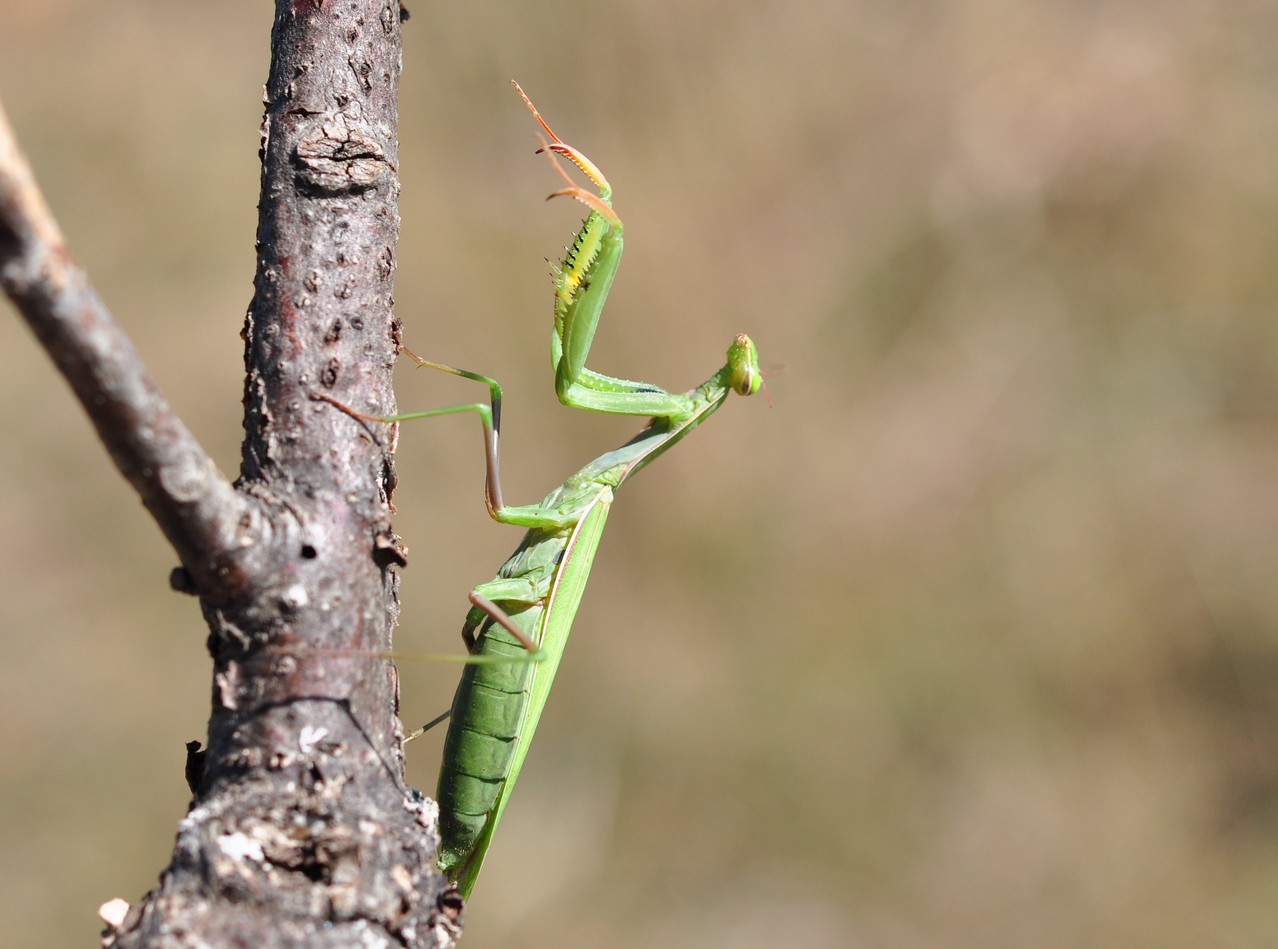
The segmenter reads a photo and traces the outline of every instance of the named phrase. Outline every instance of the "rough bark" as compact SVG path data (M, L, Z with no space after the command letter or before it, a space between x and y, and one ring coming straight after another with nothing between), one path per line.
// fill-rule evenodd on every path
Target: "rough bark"
M397 611L395 566L405 561L388 519L394 477L387 429L359 421L314 397L322 393L376 414L394 411L390 374L398 347L391 307L397 232L397 88L400 65L400 10L397 0L278 0L265 102L255 293L245 321L245 433L241 478L230 486L170 409L69 252L12 140L0 127L0 281L71 384L121 472L133 484L181 558L173 586L198 595L209 626L214 669L208 751L192 749L188 769L195 800L179 828L173 859L154 890L131 908L110 913L105 946L430 946L451 944L459 930L460 903L435 871L435 806L404 784L394 666L368 656L387 650Z

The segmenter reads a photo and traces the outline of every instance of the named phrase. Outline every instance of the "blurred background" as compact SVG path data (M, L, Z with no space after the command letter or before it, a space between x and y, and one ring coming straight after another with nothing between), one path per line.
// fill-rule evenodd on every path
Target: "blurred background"
M771 399L738 400L622 492L542 728L470 909L468 946L1261 946L1278 928L1278 327L1277 6L1256 2L753 0L736 4L408 3L401 108L402 236L396 298L410 346L506 382L507 497L531 501L638 425L559 408L549 383L549 267L582 215L571 202L542 203L558 182L534 151L537 129L506 81L518 77L556 130L606 170L627 228L627 253L591 358L594 368L684 390L711 374L734 332L750 332L772 368ZM210 671L196 602L167 591L174 556L114 469L51 365L6 303L0 323L0 584L0 912L10 946L93 945L101 901L142 896L166 864L186 801L183 742L206 735ZM0 0L0 94L74 248L174 404L229 475L239 468L242 316L251 296L261 90L267 69L271 4ZM519 536L485 517L474 420L450 418L402 430L397 527L412 549L399 642L403 651L454 649L470 586L492 575ZM403 717L415 725L448 706L457 668L403 661ZM475 397L458 380L402 372L398 398L406 410ZM412 782L433 790L440 735L409 747Z

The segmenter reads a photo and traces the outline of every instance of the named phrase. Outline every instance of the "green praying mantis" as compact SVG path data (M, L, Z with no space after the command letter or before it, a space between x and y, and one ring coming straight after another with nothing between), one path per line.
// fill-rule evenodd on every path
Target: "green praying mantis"
M527 534L493 579L474 587L462 633L469 655L452 705L436 797L440 807L440 866L465 897L469 897L519 775L554 680L618 487L716 412L731 392L751 396L764 385L756 348L748 336L738 334L728 349L726 364L700 386L683 394L596 373L584 365L622 252L622 223L611 207L611 188L601 172L583 153L559 140L517 83L515 87L550 140L541 147L567 186L550 196L569 196L588 206L588 214L555 272L555 316L552 349L557 395L565 405L613 414L650 416L648 426L630 441L587 464L535 505L510 506L503 499L498 461L502 387L490 378L409 355L419 364L487 384L490 400L386 417L368 417L328 398L320 397L361 418L387 423L466 412L478 414L484 434L486 468L485 501L492 519L525 528ZM597 195L575 185L555 156L571 160L599 190Z

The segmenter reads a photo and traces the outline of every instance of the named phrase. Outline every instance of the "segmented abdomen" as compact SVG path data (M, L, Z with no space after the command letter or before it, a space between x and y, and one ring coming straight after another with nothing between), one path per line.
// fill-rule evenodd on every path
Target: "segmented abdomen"
M465 863L482 832L508 774L527 709L534 664L528 662L528 651L501 626L488 622L477 641L474 654L508 659L512 661L466 666L454 700L437 790L441 830L440 867L446 872ZM524 631L535 632L542 608L539 603L511 616Z

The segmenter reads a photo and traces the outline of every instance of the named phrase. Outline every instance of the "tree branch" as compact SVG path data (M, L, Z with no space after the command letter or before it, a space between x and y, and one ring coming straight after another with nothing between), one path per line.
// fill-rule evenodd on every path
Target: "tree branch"
M135 489L197 583L212 593L226 587L227 578L240 574L235 566L236 554L244 549L236 540L253 527L252 509L229 485L166 402L132 346L94 290L86 274L74 260L18 146L4 110L0 106L0 282L73 390L119 470Z

